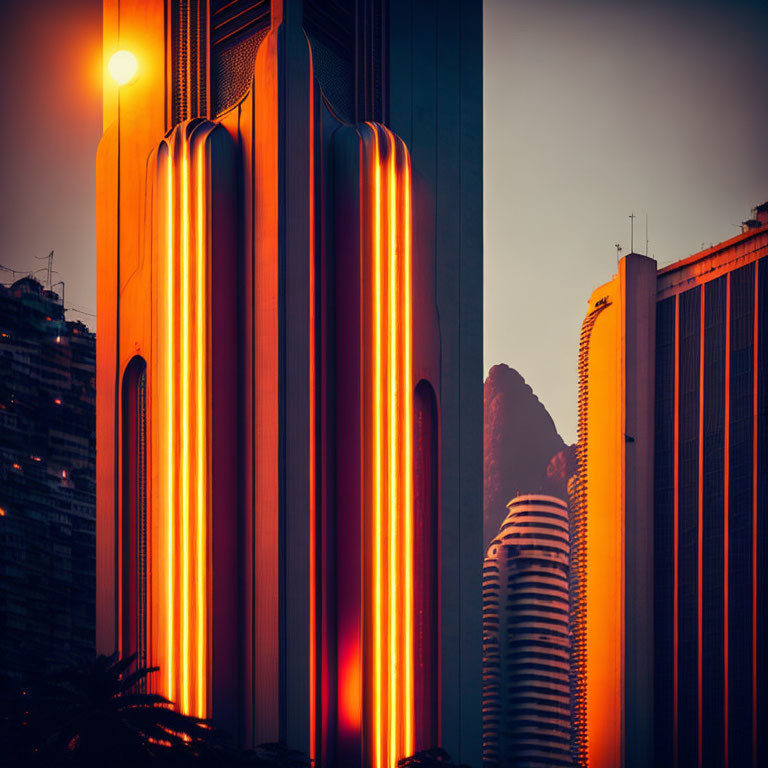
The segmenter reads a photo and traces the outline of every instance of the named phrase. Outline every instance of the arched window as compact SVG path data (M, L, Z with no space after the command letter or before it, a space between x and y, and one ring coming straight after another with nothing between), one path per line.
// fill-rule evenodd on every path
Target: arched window
M147 416L146 412L147 392L146 364L143 358L137 356L129 363L123 376L122 397L122 556L121 603L122 607L121 626L121 651L123 656L133 653L138 653L136 665L147 666L147 543L148 528L147 521L147 440L146 436Z
M413 413L414 467L414 576L415 583L414 630L415 719L416 750L429 749L438 745L438 690L439 686L438 601L438 512L439 508L438 469L439 464L437 403L433 388L427 380L421 380L415 388Z

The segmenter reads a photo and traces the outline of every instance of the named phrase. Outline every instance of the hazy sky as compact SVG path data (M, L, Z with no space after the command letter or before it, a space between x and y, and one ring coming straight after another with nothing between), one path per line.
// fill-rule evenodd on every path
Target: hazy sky
M66 304L93 314L96 305L95 214L95 155L101 132L101 0L0 0L0 102L3 106L0 124L0 265L29 273L45 266L44 256L55 249L54 281L64 279ZM68 319L80 319L93 328L96 318L68 311ZM0 282L10 282L12 275L0 269Z
M590 292L616 272L616 242L630 248L630 213L635 212L635 251L645 252L645 214L649 217L650 254L664 265L734 235L755 204L768 200L768 128L766 6L744 3L570 2L551 0L486 0L484 25L485 175L485 370L502 361L518 369L548 409L566 442L576 439L577 352L580 327Z
M566 441L575 440L578 333L589 293L616 271L615 242L629 250L629 213L637 214L635 249L645 249L645 214L649 216L650 251L663 265L733 235L753 205L768 199L768 129L766 3L728 2L553 0L485 0L485 368L502 361L519 370L549 410ZM4 106L0 130L0 264L25 272L43 268L46 254L55 248L57 279L65 279L67 304L89 312L96 311L94 155L101 132L101 0L0 0L0 101ZM96 318L69 312L94 327Z

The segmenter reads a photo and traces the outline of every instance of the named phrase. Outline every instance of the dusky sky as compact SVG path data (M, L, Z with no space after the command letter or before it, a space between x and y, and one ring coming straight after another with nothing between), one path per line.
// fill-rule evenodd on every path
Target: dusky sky
M95 314L96 300L95 217L95 156L102 129L101 106L102 49L101 0L0 0L0 101L3 105L3 118L0 122L0 265L26 273L45 268L48 252L55 250L53 282L65 280L65 305ZM94 328L95 316L68 311L67 319L79 319ZM0 269L0 282L11 282L12 274Z
M645 215L649 222L649 254L663 266L735 235L753 206L768 200L768 100L767 96L768 48L765 38L768 4L733 0L728 2L520 0L486 0L484 23L484 151L485 155L484 348L485 374L493 364L504 362L517 369L548 409L566 443L576 440L577 366L579 332L590 293L616 273L616 243L630 252L630 213L635 213L635 251L645 253Z
M485 0L484 6L485 202L485 370L502 361L518 369L548 409L567 443L576 439L576 370L579 330L589 293L616 272L616 243L630 251L630 213L635 213L635 251L645 252L645 216L649 221L650 254L664 265L735 234L752 206L768 199L768 154L762 149L768 132L766 4L744 0L710 2L660 1ZM94 162L101 129L101 0L37 0L33 3L0 0L0 98L5 106L0 135L0 265L26 273L43 268L49 250L56 250L54 281L66 280L66 305L92 314L96 308ZM95 327L95 317L70 310L67 315ZM12 274L0 271L0 281L9 282Z

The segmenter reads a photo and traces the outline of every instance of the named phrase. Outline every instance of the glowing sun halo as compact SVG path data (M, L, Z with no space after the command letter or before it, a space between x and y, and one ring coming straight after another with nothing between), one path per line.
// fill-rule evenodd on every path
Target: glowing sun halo
M134 54L126 50L120 50L113 54L108 63L108 69L110 74L119 86L125 85L135 78L138 68L138 62Z

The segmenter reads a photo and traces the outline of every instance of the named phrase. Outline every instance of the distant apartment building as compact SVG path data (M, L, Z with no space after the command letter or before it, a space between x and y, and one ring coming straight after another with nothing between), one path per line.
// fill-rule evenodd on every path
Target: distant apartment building
M32 278L23 278L8 286L0 285L0 675L26 679L48 667L94 651L95 593L95 336L81 322L65 321L61 298Z
M572 523L573 563L576 579L572 620L576 679L574 713L576 753L580 765L603 768L622 766L759 766L768 765L768 655L765 636L768 609L768 249L768 203L757 207L739 235L659 270L654 260L632 253L621 260L616 277L593 292L581 333L578 467Z
M570 753L570 731L569 524L567 504L559 499L544 495L519 495L508 504L508 514L488 548L483 568L483 762L485 766L514 766L518 768L540 768L572 765Z

